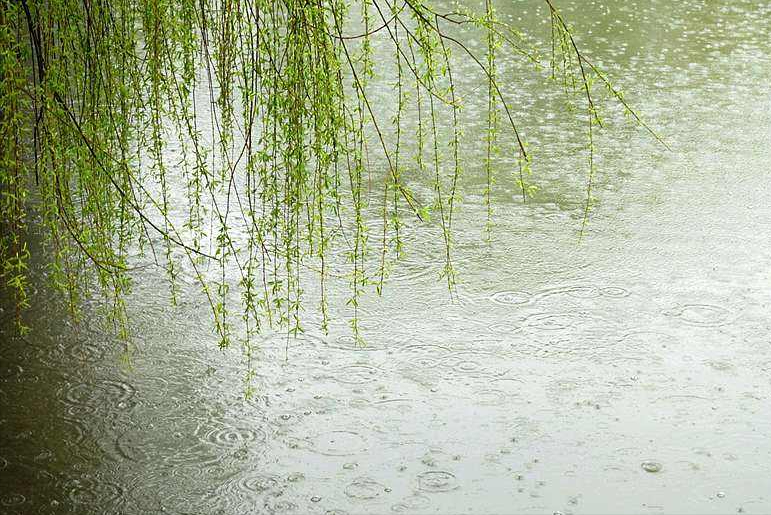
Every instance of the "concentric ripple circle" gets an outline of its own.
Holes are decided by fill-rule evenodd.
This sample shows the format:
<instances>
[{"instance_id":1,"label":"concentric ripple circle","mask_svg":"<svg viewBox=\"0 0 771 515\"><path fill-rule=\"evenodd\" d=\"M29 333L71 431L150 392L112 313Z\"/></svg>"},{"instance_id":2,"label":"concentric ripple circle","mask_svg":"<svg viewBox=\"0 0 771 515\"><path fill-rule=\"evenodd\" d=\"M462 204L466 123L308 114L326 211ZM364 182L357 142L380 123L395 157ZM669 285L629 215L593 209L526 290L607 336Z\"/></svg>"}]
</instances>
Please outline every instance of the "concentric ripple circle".
<instances>
[{"instance_id":1,"label":"concentric ripple circle","mask_svg":"<svg viewBox=\"0 0 771 515\"><path fill-rule=\"evenodd\" d=\"M532 296L530 293L521 291L501 291L492 295L491 299L496 303L503 305L521 305L526 304L531 301Z\"/></svg>"}]
</instances>

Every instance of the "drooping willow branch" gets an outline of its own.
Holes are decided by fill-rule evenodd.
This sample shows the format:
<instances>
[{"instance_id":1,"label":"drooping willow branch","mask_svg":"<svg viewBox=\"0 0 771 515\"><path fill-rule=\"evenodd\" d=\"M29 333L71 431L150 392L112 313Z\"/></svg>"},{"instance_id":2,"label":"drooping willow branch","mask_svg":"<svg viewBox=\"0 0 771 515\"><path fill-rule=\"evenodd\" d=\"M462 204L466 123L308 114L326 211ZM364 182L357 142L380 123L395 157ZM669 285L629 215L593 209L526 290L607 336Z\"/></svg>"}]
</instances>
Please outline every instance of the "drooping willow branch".
<instances>
[{"instance_id":1,"label":"drooping willow branch","mask_svg":"<svg viewBox=\"0 0 771 515\"><path fill-rule=\"evenodd\" d=\"M459 202L464 142L461 112L464 99L456 81L459 61L472 65L486 85L485 200L488 232L494 223L491 196L500 157L513 153L520 165L514 182L527 201L531 156L498 66L507 52L529 63L540 64L537 49L498 16L490 0L481 13L440 10L422 0L87 0L0 0L0 269L5 289L12 294L19 329L29 300L30 227L43 234L49 275L76 315L81 296L97 285L111 302L112 319L121 334L128 338L126 297L131 289L132 270L149 260L166 270L172 301L178 298L181 277L193 276L211 309L220 347L228 347L237 334L247 363L247 380L253 377L254 338L266 325L301 334L306 287L319 281L321 327L328 328L328 282L340 278L349 282L353 332L360 342L359 300L371 283L379 294L404 251L406 218L437 228L445 249L440 276L454 289L453 220ZM598 80L639 125L658 138L580 48L572 30L551 0L546 0L552 29L552 73L572 96L582 96L586 108L589 167L582 233L591 207L594 175L594 131L602 125L592 86ZM486 54L478 56L462 37L471 30L484 35ZM375 76L394 82L393 101L388 101ZM371 253L371 228L379 223L379 252ZM501 145L504 131L513 137L513 149ZM381 190L371 192L373 175Z\"/></svg>"}]
</instances>

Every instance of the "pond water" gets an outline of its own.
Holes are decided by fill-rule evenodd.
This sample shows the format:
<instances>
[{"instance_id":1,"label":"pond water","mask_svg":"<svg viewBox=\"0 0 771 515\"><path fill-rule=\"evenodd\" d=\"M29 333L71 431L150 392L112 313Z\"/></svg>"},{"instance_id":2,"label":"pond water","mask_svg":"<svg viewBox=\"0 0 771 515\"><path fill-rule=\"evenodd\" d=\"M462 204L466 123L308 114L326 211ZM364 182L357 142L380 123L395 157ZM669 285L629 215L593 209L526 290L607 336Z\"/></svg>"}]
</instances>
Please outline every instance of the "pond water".
<instances>
[{"instance_id":1,"label":"pond water","mask_svg":"<svg viewBox=\"0 0 771 515\"><path fill-rule=\"evenodd\" d=\"M137 350L128 369L119 360L121 349L95 313L75 327L58 304L48 304L42 282L35 300L33 333L25 339L10 338L6 320L0 350L0 513L242 514L249 513L768 513L771 509L771 201L771 4L749 0L561 2L587 53L605 68L673 148L669 153L648 136L609 117L610 131L601 138L595 207L585 237L579 243L586 161L576 157L576 125L549 118L557 97L542 91L535 78L521 80L521 101L535 154L533 182L541 189L524 205L503 178L495 199L497 225L490 245L480 239L485 206L471 193L457 220L456 260L461 273L457 298L452 300L438 274L442 257L437 233L416 226L403 264L396 267L382 297L369 296L362 309L367 347L355 347L344 318L334 323L328 337L312 330L297 341L267 334L261 342L257 397L244 401L240 352L219 352L204 308L192 292L173 309L155 271L140 274L132 297ZM536 1L500 5L501 14L542 31L545 9ZM464 188L479 191L483 173L470 152Z\"/></svg>"}]
</instances>

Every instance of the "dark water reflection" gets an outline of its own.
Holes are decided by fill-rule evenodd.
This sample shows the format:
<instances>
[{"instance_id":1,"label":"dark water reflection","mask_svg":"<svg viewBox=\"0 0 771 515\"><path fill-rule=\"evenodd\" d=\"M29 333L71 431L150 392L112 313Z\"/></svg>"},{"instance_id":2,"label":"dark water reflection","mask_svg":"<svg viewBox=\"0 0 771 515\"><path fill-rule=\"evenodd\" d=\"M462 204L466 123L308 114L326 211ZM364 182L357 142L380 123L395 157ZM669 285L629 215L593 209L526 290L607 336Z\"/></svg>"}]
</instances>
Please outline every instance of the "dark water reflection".
<instances>
[{"instance_id":1,"label":"dark water reflection","mask_svg":"<svg viewBox=\"0 0 771 515\"><path fill-rule=\"evenodd\" d=\"M6 312L0 351L0 513L225 513L689 513L768 512L771 508L771 355L769 349L771 290L771 175L770 5L751 1L562 2L592 56L620 80L630 101L652 120L676 151L667 154L647 137L608 119L616 134L602 138L597 206L584 242L577 243L583 188L583 160L570 149L582 141L571 122L547 117L558 98L515 74L520 64L502 63L521 82L518 100L531 122L528 136L537 146L535 181L541 190L526 206L512 201L516 194L502 179L492 245L479 242L484 208L473 194L458 220L457 260L462 272L457 300L451 300L438 277L442 252L430 228L414 227L415 242L380 299L369 298L363 307L368 348L356 348L342 319L327 337L312 333L295 342L267 334L261 343L257 398L244 402L240 352L217 352L206 312L194 292L183 292L181 308L171 309L153 271L139 276L133 297L136 346L130 369L120 362L121 349L88 306L85 323L74 327L42 288L37 296L34 333L26 339L9 338ZM537 1L500 5L500 11L528 24L545 13ZM482 183L478 149L468 150L466 184L470 190ZM480 108L470 96L466 113L473 127Z\"/></svg>"}]
</instances>

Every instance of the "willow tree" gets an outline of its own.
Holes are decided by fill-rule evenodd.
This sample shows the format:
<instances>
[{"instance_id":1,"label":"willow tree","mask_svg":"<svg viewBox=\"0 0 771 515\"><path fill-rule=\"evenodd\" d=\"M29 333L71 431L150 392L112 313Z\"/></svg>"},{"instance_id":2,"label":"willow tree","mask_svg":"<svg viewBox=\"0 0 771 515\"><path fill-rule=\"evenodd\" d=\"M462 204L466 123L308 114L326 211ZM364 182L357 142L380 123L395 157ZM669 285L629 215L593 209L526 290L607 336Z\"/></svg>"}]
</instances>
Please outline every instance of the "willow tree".
<instances>
[{"instance_id":1,"label":"willow tree","mask_svg":"<svg viewBox=\"0 0 771 515\"><path fill-rule=\"evenodd\" d=\"M305 269L315 269L321 293L320 312L324 329L328 321L327 289L330 254L343 250L348 259L352 332L359 338L357 302L372 283L379 293L386 279L390 256L397 256L404 240L400 228L406 219L422 220L430 216L440 228L445 250L441 275L453 288L453 216L459 201L462 99L455 88L453 58L472 63L486 85L485 198L489 228L493 223L491 196L498 157L515 155L518 166L513 178L526 202L531 159L497 65L504 52L551 70L549 81L572 97L586 133L587 167L584 225L592 203L595 131L603 125L593 96L597 87L647 129L603 73L582 53L569 24L551 0L544 0L552 30L543 61L521 33L499 18L491 0L479 11L435 7L423 0L0 0L0 177L2 228L0 263L5 289L13 296L18 329L24 330L24 309L28 304L29 229L44 234L44 258L52 284L64 294L75 314L82 295L96 284L108 298L115 327L127 338L126 295L131 285L132 267L146 258L164 268L175 301L181 273L194 277L210 307L220 347L229 347L238 320L238 338L250 360L252 337L268 324L295 334L300 331ZM371 83L385 60L395 96L394 116L384 117L373 104ZM372 173L381 179L376 197L383 201L377 234L369 230L371 191L365 191L364 178ZM483 34L484 50L473 52L457 34L466 27ZM433 198L417 198L412 187L418 175L431 178ZM499 136L506 131L512 144L501 146ZM447 127L439 119L449 120L448 138L438 135ZM417 120L417 127L406 123L406 113Z\"/></svg>"}]
</instances>

